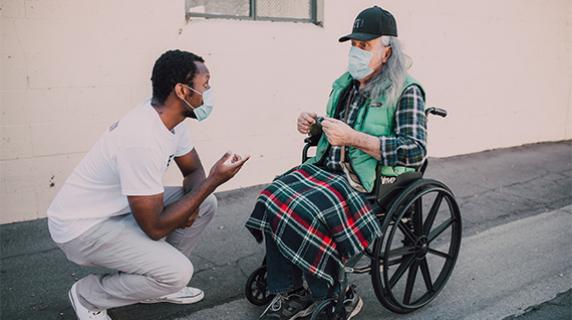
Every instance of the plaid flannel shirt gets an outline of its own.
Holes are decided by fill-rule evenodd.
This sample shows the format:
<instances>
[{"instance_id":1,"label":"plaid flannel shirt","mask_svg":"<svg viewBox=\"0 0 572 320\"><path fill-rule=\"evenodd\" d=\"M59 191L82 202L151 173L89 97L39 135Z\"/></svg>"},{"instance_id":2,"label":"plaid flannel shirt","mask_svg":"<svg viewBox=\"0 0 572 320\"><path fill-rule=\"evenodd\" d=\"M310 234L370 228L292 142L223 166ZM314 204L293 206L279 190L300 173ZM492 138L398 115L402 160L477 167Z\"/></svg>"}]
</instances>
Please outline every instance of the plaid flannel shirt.
<instances>
[{"instance_id":1,"label":"plaid flannel shirt","mask_svg":"<svg viewBox=\"0 0 572 320\"><path fill-rule=\"evenodd\" d=\"M394 128L395 136L380 137L380 152L382 165L387 166L398 166L417 167L422 164L426 156L426 118L424 110L425 106L422 92L419 87L412 85L405 89L398 103L396 108ZM346 122L350 127L354 126L359 108L363 104L364 96L360 94L358 86L354 84L350 90L351 91L343 105L349 104L349 113ZM325 160L326 168L333 171L341 171L341 147L337 146L332 146ZM344 119L345 113L345 108L340 112L339 119Z\"/></svg>"}]
</instances>

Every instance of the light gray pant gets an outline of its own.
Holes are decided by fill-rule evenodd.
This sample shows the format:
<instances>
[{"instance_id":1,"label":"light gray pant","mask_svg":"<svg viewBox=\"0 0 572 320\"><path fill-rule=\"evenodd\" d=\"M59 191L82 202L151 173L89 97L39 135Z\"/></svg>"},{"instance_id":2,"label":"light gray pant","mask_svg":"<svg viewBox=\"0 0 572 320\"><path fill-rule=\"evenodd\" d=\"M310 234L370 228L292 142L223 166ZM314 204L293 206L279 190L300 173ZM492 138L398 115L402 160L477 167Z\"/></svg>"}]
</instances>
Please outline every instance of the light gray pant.
<instances>
[{"instance_id":1,"label":"light gray pant","mask_svg":"<svg viewBox=\"0 0 572 320\"><path fill-rule=\"evenodd\" d=\"M199 207L199 216L190 228L177 229L165 238L158 241L151 240L138 225L132 214L128 214L111 218L93 227L79 237L63 244L58 244L69 260L82 266L97 266L115 270L116 272L100 275L90 275L78 281L77 292L83 305L90 310L102 310L137 303L143 300L158 297L176 292L187 285L193 275L193 266L189 260L191 251L195 248L204 229L214 216L217 206L217 201L214 195L210 195ZM164 194L165 206L178 200L184 195L181 187L166 187Z\"/></svg>"}]
</instances>

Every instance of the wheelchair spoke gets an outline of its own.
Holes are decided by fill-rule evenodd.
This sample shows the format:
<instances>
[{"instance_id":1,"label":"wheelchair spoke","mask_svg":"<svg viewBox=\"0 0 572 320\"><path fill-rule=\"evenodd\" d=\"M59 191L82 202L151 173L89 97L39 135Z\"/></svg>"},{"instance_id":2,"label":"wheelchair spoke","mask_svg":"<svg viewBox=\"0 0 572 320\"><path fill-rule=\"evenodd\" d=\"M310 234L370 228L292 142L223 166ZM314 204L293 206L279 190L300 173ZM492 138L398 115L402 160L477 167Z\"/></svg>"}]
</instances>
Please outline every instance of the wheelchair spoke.
<instances>
[{"instance_id":1,"label":"wheelchair spoke","mask_svg":"<svg viewBox=\"0 0 572 320\"><path fill-rule=\"evenodd\" d=\"M422 235L423 230L422 211L422 198L419 198L413 207L412 218L414 227L414 231L415 235L419 236Z\"/></svg>"},{"instance_id":2,"label":"wheelchair spoke","mask_svg":"<svg viewBox=\"0 0 572 320\"><path fill-rule=\"evenodd\" d=\"M433 291L433 286L431 278L431 276L427 260L425 257L421 262L420 266L423 277L426 287L428 291L429 292Z\"/></svg>"},{"instance_id":3,"label":"wheelchair spoke","mask_svg":"<svg viewBox=\"0 0 572 320\"><path fill-rule=\"evenodd\" d=\"M434 249L429 248L428 252L441 257L448 259L452 259L452 257L450 255Z\"/></svg>"},{"instance_id":4,"label":"wheelchair spoke","mask_svg":"<svg viewBox=\"0 0 572 320\"><path fill-rule=\"evenodd\" d=\"M428 242L430 243L434 240L440 235L450 226L451 226L454 221L454 219L452 218L443 223L432 231L430 233L428 237Z\"/></svg>"},{"instance_id":5,"label":"wheelchair spoke","mask_svg":"<svg viewBox=\"0 0 572 320\"><path fill-rule=\"evenodd\" d=\"M400 264L406 259L404 258L400 258L392 260L390 259L386 264L388 267L393 266L399 264Z\"/></svg>"},{"instance_id":6,"label":"wheelchair spoke","mask_svg":"<svg viewBox=\"0 0 572 320\"><path fill-rule=\"evenodd\" d=\"M415 261L415 255L411 255L408 260L406 260L400 265L392 276L389 282L389 288L392 289L401 278L405 272Z\"/></svg>"},{"instance_id":7,"label":"wheelchair spoke","mask_svg":"<svg viewBox=\"0 0 572 320\"><path fill-rule=\"evenodd\" d=\"M408 274L406 286L404 296L404 300L403 300L405 304L409 304L410 302L413 289L415 282L419 264L417 263L419 262L415 262L411 267L409 270L409 274Z\"/></svg>"},{"instance_id":8,"label":"wheelchair spoke","mask_svg":"<svg viewBox=\"0 0 572 320\"><path fill-rule=\"evenodd\" d=\"M409 246L406 246L391 250L390 251L388 255L389 258L399 256L401 257L402 256L411 254L415 253L415 247Z\"/></svg>"},{"instance_id":9,"label":"wheelchair spoke","mask_svg":"<svg viewBox=\"0 0 572 320\"><path fill-rule=\"evenodd\" d=\"M439 193L435 199L433 204L428 214L427 218L423 227L423 233L427 235L430 231L435 219L441 205L443 198L443 194Z\"/></svg>"},{"instance_id":10,"label":"wheelchair spoke","mask_svg":"<svg viewBox=\"0 0 572 320\"><path fill-rule=\"evenodd\" d=\"M400 231L408 238L411 243L415 243L417 242L417 238L407 226L403 225L403 223L402 222L398 222L396 223Z\"/></svg>"}]
</instances>

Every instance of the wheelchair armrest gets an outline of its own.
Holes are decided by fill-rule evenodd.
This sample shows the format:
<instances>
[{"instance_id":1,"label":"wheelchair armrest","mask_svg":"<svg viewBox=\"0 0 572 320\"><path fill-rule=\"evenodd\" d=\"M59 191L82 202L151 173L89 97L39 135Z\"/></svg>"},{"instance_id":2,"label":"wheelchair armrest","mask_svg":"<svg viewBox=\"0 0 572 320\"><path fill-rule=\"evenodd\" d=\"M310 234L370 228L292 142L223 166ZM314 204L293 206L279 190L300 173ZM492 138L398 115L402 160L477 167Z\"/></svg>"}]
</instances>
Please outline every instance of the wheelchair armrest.
<instances>
[{"instance_id":1,"label":"wheelchair armrest","mask_svg":"<svg viewBox=\"0 0 572 320\"><path fill-rule=\"evenodd\" d=\"M310 157L308 157L308 151L311 147L315 147L317 146L321 136L321 131L320 134L316 135L311 135L304 139L305 145L303 148L302 153L302 163L306 162Z\"/></svg>"},{"instance_id":2,"label":"wheelchair armrest","mask_svg":"<svg viewBox=\"0 0 572 320\"><path fill-rule=\"evenodd\" d=\"M305 138L304 141L310 147L317 146L320 138L321 136L321 131L319 135L312 135Z\"/></svg>"}]
</instances>

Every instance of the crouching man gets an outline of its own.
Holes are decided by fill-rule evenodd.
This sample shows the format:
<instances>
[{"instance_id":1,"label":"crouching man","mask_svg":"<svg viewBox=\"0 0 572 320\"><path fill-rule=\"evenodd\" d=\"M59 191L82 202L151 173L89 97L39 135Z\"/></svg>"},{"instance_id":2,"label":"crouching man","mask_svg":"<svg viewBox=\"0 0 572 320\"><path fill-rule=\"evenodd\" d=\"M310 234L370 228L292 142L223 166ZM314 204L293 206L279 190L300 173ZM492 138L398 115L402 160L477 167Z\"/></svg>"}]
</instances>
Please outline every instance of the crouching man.
<instances>
[{"instance_id":1,"label":"crouching man","mask_svg":"<svg viewBox=\"0 0 572 320\"><path fill-rule=\"evenodd\" d=\"M190 52L175 50L165 53L156 61L152 73L153 96L108 128L70 175L48 209L48 224L51 236L69 260L80 265L104 267L116 271L106 274L90 275L74 283L69 292L69 299L79 319L110 319L106 309L142 302L146 303L163 302L186 304L200 301L205 295L199 288L186 287L194 272L189 258L207 224L213 219L217 205L216 199L212 194L217 187L232 178L249 158L227 153L217 162L206 176L197 152L191 142L189 129L182 121L190 117L202 122L212 111L212 89L209 84L210 74L202 58ZM183 187L164 187L162 181L165 171L172 162L176 163L184 177Z\"/></svg>"}]
</instances>

